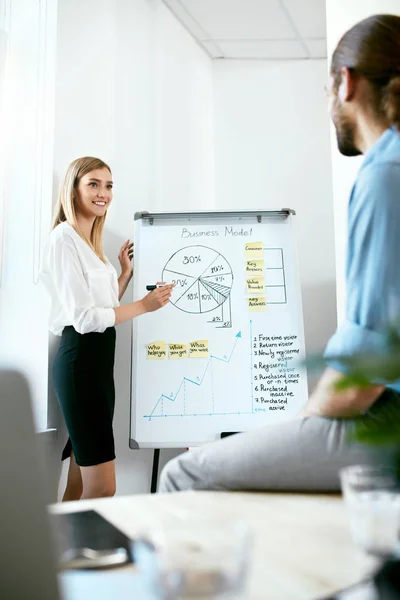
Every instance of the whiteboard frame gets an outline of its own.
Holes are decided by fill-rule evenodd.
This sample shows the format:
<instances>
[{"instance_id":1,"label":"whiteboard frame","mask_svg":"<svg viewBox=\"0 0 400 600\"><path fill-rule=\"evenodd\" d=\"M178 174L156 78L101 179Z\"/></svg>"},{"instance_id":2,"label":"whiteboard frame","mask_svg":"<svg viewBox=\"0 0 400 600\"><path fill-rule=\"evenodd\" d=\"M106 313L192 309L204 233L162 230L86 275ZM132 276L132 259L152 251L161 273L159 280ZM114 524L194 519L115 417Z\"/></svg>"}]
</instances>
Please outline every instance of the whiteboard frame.
<instances>
[{"instance_id":1,"label":"whiteboard frame","mask_svg":"<svg viewBox=\"0 0 400 600\"><path fill-rule=\"evenodd\" d=\"M287 208L273 210L229 211L208 211L157 213L151 213L146 211L136 212L134 216L135 223L141 220L146 220L152 225L155 219L160 220L177 220L213 218L217 219L234 218L256 218L257 223L262 223L263 219L272 220L282 220L296 214L295 210ZM131 437L132 425L135 418L133 407L133 369L134 359L136 364L135 346L134 342L137 332L137 319L133 319L131 331L131 364L130 393L129 442L129 448L133 450L146 449L175 449L183 447L171 442L163 442L159 444L152 442L146 442L139 444L136 440ZM297 237L296 240L295 265L296 274L299 279L300 276L297 247ZM136 244L135 238L135 264L139 261L140 244ZM301 316L303 313L302 298L300 293L300 305ZM304 315L301 325L302 325L302 336L304 341ZM305 376L305 384L307 389L307 376ZM132 297L132 301L136 300ZM188 446L192 445L188 442Z\"/></svg>"}]
</instances>

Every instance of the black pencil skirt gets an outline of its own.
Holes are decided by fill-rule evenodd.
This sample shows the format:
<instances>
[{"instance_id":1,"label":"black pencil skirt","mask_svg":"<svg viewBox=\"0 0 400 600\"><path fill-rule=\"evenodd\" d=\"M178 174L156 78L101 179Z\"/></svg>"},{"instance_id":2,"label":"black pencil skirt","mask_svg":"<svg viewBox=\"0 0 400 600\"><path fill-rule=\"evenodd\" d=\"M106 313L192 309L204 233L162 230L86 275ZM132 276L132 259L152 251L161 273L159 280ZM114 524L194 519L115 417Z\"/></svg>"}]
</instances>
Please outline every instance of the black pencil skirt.
<instances>
[{"instance_id":1,"label":"black pencil skirt","mask_svg":"<svg viewBox=\"0 0 400 600\"><path fill-rule=\"evenodd\" d=\"M78 334L72 325L64 328L59 349L54 362L52 372L54 389L63 414L69 435L69 439L62 453L62 460L69 457L73 450L78 466L93 466L116 459L112 425L115 402L114 373L115 344L116 334L114 326L101 333Z\"/></svg>"}]
</instances>

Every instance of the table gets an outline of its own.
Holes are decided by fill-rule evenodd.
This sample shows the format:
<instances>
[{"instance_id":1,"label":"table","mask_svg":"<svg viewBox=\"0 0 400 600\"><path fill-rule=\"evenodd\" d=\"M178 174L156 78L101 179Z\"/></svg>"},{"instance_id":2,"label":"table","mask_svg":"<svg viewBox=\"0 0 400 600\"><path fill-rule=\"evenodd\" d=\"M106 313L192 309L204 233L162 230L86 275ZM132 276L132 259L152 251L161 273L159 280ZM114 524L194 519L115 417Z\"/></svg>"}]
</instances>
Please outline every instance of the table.
<instances>
[{"instance_id":1,"label":"table","mask_svg":"<svg viewBox=\"0 0 400 600\"><path fill-rule=\"evenodd\" d=\"M52 513L61 513L92 509L97 511L130 537L135 537L148 526L168 519L172 516L183 518L208 517L212 518L219 517L245 520L254 532L254 544L246 600L309 600L325 596L360 580L377 566L375 560L365 555L354 546L350 538L344 504L340 495L332 494L306 494L247 492L180 492L182 493L136 495L56 504L49 507Z\"/></svg>"}]
</instances>

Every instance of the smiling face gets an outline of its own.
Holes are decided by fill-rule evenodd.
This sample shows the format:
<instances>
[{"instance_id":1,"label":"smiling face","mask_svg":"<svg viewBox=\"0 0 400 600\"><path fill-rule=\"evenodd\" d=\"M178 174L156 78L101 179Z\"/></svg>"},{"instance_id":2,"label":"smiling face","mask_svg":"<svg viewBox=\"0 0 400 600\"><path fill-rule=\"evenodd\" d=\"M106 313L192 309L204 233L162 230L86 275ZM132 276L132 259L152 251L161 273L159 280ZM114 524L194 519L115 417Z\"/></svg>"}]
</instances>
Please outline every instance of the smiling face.
<instances>
[{"instance_id":1,"label":"smiling face","mask_svg":"<svg viewBox=\"0 0 400 600\"><path fill-rule=\"evenodd\" d=\"M110 171L106 168L99 168L89 172L80 179L76 188L76 212L86 219L101 217L105 214L111 203L113 196L112 190L113 184Z\"/></svg>"}]
</instances>

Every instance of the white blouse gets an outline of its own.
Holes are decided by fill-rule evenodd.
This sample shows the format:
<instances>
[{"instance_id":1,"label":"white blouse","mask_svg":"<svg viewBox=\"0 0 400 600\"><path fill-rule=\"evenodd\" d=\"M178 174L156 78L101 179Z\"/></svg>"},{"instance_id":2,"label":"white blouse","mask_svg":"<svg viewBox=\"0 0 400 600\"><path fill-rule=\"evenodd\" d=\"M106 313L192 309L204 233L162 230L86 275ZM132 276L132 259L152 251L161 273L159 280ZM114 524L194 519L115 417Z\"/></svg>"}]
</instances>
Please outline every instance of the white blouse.
<instances>
[{"instance_id":1,"label":"white blouse","mask_svg":"<svg viewBox=\"0 0 400 600\"><path fill-rule=\"evenodd\" d=\"M42 264L41 278L50 295L51 303L49 325L50 331L60 336L65 326L73 326L78 333L101 332L115 325L115 314L113 307L119 306L119 299L118 280L116 271L109 261L105 264L66 221L57 226L51 233L46 247Z\"/></svg>"}]
</instances>

